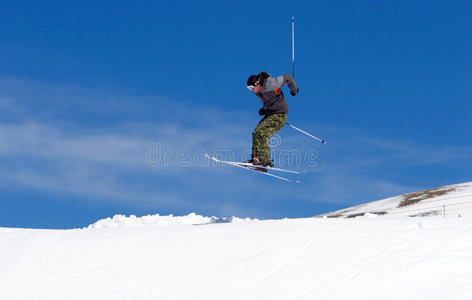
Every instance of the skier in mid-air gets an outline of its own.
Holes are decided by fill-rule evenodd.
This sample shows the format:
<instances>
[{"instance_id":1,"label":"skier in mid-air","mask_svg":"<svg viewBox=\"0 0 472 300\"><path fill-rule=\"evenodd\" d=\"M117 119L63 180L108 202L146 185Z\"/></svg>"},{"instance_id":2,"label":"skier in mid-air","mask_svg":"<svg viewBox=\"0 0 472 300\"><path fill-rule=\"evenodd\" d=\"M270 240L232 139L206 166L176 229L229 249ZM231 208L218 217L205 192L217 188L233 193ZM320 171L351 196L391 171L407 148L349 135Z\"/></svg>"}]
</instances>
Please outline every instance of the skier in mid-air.
<instances>
[{"instance_id":1,"label":"skier in mid-air","mask_svg":"<svg viewBox=\"0 0 472 300\"><path fill-rule=\"evenodd\" d=\"M263 105L258 114L264 117L253 131L252 152L251 158L248 162L257 166L268 167L274 166L270 153L269 139L285 125L289 108L287 102L281 89L283 85L287 84L290 90L291 95L294 96L298 93L298 88L293 77L287 74L276 77L270 77L272 76L264 71L256 75L251 75L247 81L247 88L254 93L262 101Z\"/></svg>"}]
</instances>

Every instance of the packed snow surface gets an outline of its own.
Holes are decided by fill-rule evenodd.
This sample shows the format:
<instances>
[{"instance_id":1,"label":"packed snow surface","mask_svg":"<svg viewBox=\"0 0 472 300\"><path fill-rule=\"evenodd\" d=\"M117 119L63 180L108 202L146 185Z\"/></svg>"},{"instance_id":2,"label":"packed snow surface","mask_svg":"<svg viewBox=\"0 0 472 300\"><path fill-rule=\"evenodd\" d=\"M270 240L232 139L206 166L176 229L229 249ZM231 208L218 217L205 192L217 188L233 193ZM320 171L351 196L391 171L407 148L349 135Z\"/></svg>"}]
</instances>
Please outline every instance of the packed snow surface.
<instances>
[{"instance_id":1,"label":"packed snow surface","mask_svg":"<svg viewBox=\"0 0 472 300\"><path fill-rule=\"evenodd\" d=\"M40 230L0 228L0 299L413 299L472 299L472 218L445 218L438 216L426 218L385 217L368 213L358 218L319 218L232 222L211 222L211 218L194 215L179 217L170 216L149 218L119 217L95 223L88 228L72 230Z\"/></svg>"}]
</instances>

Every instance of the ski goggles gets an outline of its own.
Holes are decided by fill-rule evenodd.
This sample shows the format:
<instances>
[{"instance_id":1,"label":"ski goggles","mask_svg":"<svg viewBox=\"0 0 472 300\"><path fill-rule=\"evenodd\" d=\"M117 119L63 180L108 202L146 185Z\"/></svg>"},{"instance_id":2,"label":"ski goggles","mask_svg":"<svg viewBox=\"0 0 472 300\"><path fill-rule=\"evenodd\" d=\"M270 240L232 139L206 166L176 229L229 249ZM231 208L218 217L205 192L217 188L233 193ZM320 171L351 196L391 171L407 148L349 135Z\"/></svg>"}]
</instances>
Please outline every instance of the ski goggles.
<instances>
[{"instance_id":1,"label":"ski goggles","mask_svg":"<svg viewBox=\"0 0 472 300\"><path fill-rule=\"evenodd\" d=\"M251 85L247 85L247 87L250 91L254 92L255 87L258 85L259 85L259 81L258 80L255 84Z\"/></svg>"}]
</instances>

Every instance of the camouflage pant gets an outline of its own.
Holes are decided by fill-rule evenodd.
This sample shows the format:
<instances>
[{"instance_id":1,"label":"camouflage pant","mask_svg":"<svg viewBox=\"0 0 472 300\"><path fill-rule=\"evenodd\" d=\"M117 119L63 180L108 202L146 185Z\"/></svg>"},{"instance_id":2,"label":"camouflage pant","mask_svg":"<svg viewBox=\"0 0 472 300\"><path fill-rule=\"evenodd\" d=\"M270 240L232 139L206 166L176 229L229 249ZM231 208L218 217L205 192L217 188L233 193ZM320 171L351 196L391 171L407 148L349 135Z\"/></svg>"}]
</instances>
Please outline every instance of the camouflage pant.
<instances>
[{"instance_id":1,"label":"camouflage pant","mask_svg":"<svg viewBox=\"0 0 472 300\"><path fill-rule=\"evenodd\" d=\"M269 139L276 133L285 125L287 118L287 114L274 114L265 116L259 123L255 129L253 133L253 137L252 158L256 158L263 162L271 162Z\"/></svg>"}]
</instances>

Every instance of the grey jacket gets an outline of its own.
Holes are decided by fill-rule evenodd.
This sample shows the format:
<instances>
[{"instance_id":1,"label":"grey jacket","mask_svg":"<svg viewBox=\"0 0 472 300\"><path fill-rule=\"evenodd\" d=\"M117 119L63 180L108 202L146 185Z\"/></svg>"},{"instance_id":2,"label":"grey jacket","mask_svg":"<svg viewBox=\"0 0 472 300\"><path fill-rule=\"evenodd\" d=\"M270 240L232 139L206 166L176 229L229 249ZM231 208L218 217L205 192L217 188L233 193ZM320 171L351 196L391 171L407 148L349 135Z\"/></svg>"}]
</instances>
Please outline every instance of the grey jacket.
<instances>
[{"instance_id":1,"label":"grey jacket","mask_svg":"<svg viewBox=\"0 0 472 300\"><path fill-rule=\"evenodd\" d=\"M298 92L297 86L293 78L290 75L286 74L285 75L276 77L270 77L265 79L263 83L262 89L262 93L256 93L257 97L263 102L263 108L265 112L265 115L277 114L288 113L289 109L287 102L281 89L283 85L287 84L293 96Z\"/></svg>"}]
</instances>

